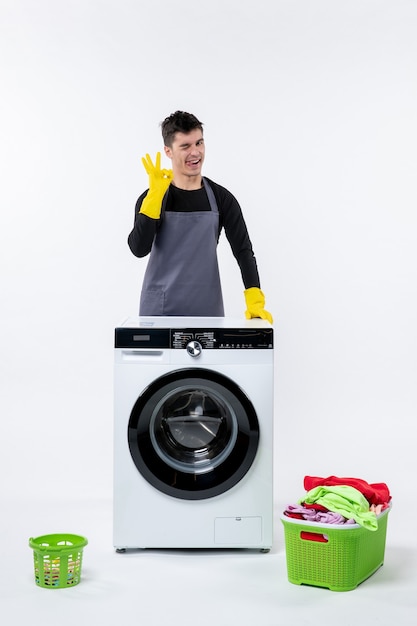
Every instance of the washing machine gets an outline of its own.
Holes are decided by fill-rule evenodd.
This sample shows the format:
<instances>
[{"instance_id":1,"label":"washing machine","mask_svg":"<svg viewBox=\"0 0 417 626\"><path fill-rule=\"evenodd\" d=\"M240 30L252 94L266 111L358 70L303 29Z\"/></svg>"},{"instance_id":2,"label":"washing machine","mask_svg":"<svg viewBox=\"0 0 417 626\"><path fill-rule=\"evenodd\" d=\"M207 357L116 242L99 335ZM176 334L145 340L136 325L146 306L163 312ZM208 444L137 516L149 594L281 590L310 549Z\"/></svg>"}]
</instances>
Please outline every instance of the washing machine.
<instances>
[{"instance_id":1,"label":"washing machine","mask_svg":"<svg viewBox=\"0 0 417 626\"><path fill-rule=\"evenodd\" d=\"M273 371L274 355L273 328L266 320L254 319L163 317L129 317L115 329L114 394L114 547L119 552L139 548L241 548L270 550L273 539Z\"/></svg>"}]
</instances>

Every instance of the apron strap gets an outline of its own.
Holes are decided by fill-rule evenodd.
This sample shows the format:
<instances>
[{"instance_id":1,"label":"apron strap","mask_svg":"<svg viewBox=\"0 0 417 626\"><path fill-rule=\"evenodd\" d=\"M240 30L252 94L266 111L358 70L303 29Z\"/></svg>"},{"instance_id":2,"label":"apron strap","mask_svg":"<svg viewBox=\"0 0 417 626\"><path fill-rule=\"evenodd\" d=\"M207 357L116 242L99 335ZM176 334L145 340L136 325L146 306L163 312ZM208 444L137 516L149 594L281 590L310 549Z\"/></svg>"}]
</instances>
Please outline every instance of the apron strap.
<instances>
[{"instance_id":1,"label":"apron strap","mask_svg":"<svg viewBox=\"0 0 417 626\"><path fill-rule=\"evenodd\" d=\"M204 188L205 188L208 198L211 210L216 213L219 213L218 206L215 197L214 193L206 178L203 177Z\"/></svg>"}]
</instances>

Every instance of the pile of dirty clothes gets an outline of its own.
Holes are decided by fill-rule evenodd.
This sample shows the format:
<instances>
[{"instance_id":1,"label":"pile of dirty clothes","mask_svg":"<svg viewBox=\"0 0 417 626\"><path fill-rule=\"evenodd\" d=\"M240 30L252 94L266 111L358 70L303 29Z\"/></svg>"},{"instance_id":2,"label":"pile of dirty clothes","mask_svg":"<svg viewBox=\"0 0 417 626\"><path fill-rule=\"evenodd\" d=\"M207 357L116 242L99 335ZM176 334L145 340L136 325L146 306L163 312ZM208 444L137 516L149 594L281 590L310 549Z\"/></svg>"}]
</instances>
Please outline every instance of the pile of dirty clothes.
<instances>
[{"instance_id":1,"label":"pile of dirty clothes","mask_svg":"<svg viewBox=\"0 0 417 626\"><path fill-rule=\"evenodd\" d=\"M305 495L295 504L288 505L284 511L284 515L288 517L313 522L335 524L358 524L371 531L376 531L378 527L378 515L391 506L391 496L388 486L384 483L369 483L362 479L331 476L325 478L321 477L305 476L304 481Z\"/></svg>"}]
</instances>

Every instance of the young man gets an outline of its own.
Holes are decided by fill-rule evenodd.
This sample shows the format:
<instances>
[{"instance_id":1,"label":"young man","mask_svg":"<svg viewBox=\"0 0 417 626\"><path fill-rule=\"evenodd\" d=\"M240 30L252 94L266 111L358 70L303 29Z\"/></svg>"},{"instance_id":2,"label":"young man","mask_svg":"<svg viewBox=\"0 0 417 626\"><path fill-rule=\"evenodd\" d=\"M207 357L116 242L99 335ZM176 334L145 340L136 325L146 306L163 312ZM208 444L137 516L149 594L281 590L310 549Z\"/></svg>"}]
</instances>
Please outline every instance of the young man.
<instances>
[{"instance_id":1,"label":"young man","mask_svg":"<svg viewBox=\"0 0 417 626\"><path fill-rule=\"evenodd\" d=\"M128 238L129 247L135 256L144 257L150 254L142 288L139 314L145 316L195 316L211 317L224 316L223 300L217 258L217 246L220 234L223 228L239 267L245 289L246 318L260 317L273 323L271 314L264 309L265 299L261 290L257 266L247 228L238 202L228 190L202 175L205 152L202 123L193 115L182 111L176 111L161 123L165 154L172 161L172 170L161 169L159 152L154 165L148 153L142 160L149 177L149 189L140 196L136 204L134 226Z\"/></svg>"}]
</instances>

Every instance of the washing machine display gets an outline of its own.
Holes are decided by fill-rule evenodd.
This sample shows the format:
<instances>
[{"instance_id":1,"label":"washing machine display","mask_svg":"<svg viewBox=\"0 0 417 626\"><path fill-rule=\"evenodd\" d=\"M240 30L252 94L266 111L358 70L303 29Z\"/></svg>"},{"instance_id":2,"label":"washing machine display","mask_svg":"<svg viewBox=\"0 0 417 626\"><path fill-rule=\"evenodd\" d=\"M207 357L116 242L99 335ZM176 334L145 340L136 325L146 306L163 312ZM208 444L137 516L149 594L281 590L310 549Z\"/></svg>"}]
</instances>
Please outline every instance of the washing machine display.
<instances>
[{"instance_id":1,"label":"washing machine display","mask_svg":"<svg viewBox=\"0 0 417 626\"><path fill-rule=\"evenodd\" d=\"M257 548L267 551L272 546L273 526L273 376L274 349L273 328L267 321L224 318L135 317L126 319L115 331L114 392L114 439L113 544L117 551L140 548Z\"/></svg>"},{"instance_id":2,"label":"washing machine display","mask_svg":"<svg viewBox=\"0 0 417 626\"><path fill-rule=\"evenodd\" d=\"M187 499L198 499L211 497L227 491L245 475L255 458L259 436L259 424L254 407L245 394L233 380L210 370L193 368L176 370L157 379L139 396L130 416L128 434L130 452L137 468L148 482L167 495Z\"/></svg>"}]
</instances>

